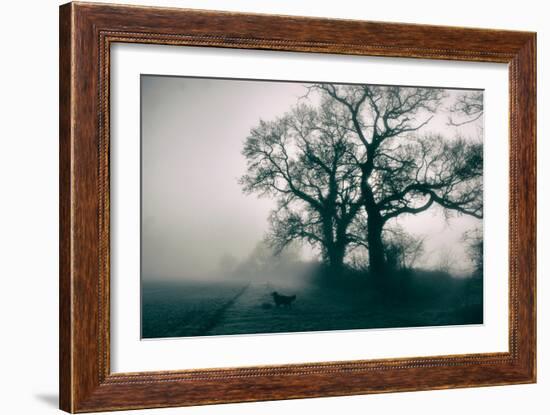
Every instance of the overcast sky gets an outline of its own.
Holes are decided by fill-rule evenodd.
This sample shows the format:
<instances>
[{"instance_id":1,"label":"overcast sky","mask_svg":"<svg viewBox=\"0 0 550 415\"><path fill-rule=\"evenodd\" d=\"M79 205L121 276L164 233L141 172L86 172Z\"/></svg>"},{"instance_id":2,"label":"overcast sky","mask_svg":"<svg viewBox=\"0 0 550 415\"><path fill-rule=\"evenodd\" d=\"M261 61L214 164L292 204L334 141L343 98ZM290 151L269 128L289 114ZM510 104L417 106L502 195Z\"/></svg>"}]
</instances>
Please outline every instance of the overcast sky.
<instances>
[{"instance_id":1,"label":"overcast sky","mask_svg":"<svg viewBox=\"0 0 550 415\"><path fill-rule=\"evenodd\" d=\"M141 79L142 133L142 274L144 279L157 278L195 278L218 269L221 257L230 255L243 260L263 237L268 227L267 218L274 205L274 200L243 194L237 179L246 172L246 161L241 154L242 146L252 127L256 126L260 119L270 120L287 112L306 91L303 84L286 82L246 81L154 76L146 75ZM422 214L400 218L399 222L409 232L426 238L426 254L423 260L427 266L444 250L451 250L458 263L464 263L465 255L458 243L463 232L480 224L479 220L464 216L446 222L438 209L430 209ZM449 136L460 135L474 137L482 123L457 129L447 125L447 114L441 111L423 131L442 132ZM457 92L449 90L449 103Z\"/></svg>"}]
</instances>

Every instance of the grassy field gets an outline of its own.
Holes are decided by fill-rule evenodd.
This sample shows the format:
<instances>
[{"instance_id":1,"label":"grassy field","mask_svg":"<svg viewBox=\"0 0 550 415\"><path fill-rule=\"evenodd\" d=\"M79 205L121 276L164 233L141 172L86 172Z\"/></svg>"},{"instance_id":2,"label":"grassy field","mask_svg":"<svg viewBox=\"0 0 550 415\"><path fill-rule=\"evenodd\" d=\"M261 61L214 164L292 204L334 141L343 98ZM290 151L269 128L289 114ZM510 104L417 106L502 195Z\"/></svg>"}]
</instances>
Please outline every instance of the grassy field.
<instances>
[{"instance_id":1,"label":"grassy field","mask_svg":"<svg viewBox=\"0 0 550 415\"><path fill-rule=\"evenodd\" d=\"M344 284L335 284L324 281L312 281L301 286L279 285L266 282L235 281L231 282L167 282L145 283L142 288L142 338L151 338L316 331L357 329L479 324L483 323L482 290L481 278L456 279L441 273L412 273L402 278L393 288L381 290L361 281ZM286 295L296 295L297 299L290 308L275 307L270 293L275 290Z\"/></svg>"}]
</instances>

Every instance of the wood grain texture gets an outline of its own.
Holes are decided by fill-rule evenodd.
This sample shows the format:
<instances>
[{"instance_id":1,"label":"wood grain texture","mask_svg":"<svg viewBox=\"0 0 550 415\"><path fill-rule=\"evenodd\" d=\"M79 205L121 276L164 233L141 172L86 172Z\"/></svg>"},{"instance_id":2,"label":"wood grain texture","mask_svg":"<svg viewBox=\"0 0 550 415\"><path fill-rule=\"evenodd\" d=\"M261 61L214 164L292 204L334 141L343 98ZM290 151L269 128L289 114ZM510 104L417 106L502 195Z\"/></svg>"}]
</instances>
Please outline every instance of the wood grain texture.
<instances>
[{"instance_id":1,"label":"wood grain texture","mask_svg":"<svg viewBox=\"0 0 550 415\"><path fill-rule=\"evenodd\" d=\"M72 32L72 23L69 7L67 7L60 10L59 69L59 101L60 105L59 122L60 145L59 166L60 171L59 182L60 195L59 204L59 233L60 249L59 268L60 272L59 293L59 347L60 351L59 372L63 379L60 383L60 394L59 399L60 407L67 410L72 410L72 395L73 373L72 366L72 323L71 319L72 311L71 301L72 297L71 280L71 240L70 236L71 216L71 148L72 135L71 120L73 119L71 106L72 98L71 78Z\"/></svg>"},{"instance_id":2,"label":"wood grain texture","mask_svg":"<svg viewBox=\"0 0 550 415\"><path fill-rule=\"evenodd\" d=\"M67 412L81 412L326 396L535 382L536 374L535 324L536 196L536 37L534 33L432 26L275 16L97 4L71 3L60 8L60 407ZM510 72L510 317L509 352L420 358L311 363L277 366L136 373L110 373L109 312L110 253L109 240L109 73L110 45L115 42L143 43L274 50L509 63Z\"/></svg>"}]
</instances>

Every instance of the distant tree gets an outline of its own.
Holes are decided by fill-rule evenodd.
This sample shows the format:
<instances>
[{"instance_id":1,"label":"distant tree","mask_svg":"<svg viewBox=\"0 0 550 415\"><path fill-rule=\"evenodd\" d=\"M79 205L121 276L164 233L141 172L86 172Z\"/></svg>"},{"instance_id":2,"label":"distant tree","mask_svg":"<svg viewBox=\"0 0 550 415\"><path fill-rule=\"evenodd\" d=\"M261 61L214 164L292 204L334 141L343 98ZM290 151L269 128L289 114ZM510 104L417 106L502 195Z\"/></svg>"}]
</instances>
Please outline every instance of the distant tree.
<instances>
[{"instance_id":1,"label":"distant tree","mask_svg":"<svg viewBox=\"0 0 550 415\"><path fill-rule=\"evenodd\" d=\"M237 258L233 255L228 253L225 253L220 257L219 262L219 269L221 272L228 273L232 272L235 268L238 262Z\"/></svg>"},{"instance_id":2,"label":"distant tree","mask_svg":"<svg viewBox=\"0 0 550 415\"><path fill-rule=\"evenodd\" d=\"M437 260L436 267L439 271L444 273L451 274L456 265L456 255L454 251L449 247L445 247L444 249L439 250L439 254Z\"/></svg>"},{"instance_id":3,"label":"distant tree","mask_svg":"<svg viewBox=\"0 0 550 415\"><path fill-rule=\"evenodd\" d=\"M469 91L460 94L450 108L449 124L455 126L460 126L474 122L481 118L484 112L483 93L482 91Z\"/></svg>"},{"instance_id":4,"label":"distant tree","mask_svg":"<svg viewBox=\"0 0 550 415\"><path fill-rule=\"evenodd\" d=\"M351 268L358 271L368 271L369 267L368 256L368 249L365 247L359 246L351 249L347 256L346 260L350 267Z\"/></svg>"},{"instance_id":5,"label":"distant tree","mask_svg":"<svg viewBox=\"0 0 550 415\"><path fill-rule=\"evenodd\" d=\"M247 276L254 279L259 279L268 277L279 269L294 265L299 262L300 256L300 247L298 242L289 243L281 252L275 252L273 248L265 241L259 241L253 249L235 268L235 273L239 276Z\"/></svg>"},{"instance_id":6,"label":"distant tree","mask_svg":"<svg viewBox=\"0 0 550 415\"><path fill-rule=\"evenodd\" d=\"M424 253L424 238L414 237L405 232L402 227L394 227L385 230L383 239L384 240L386 259L390 268L395 269L412 269Z\"/></svg>"},{"instance_id":7,"label":"distant tree","mask_svg":"<svg viewBox=\"0 0 550 415\"><path fill-rule=\"evenodd\" d=\"M260 121L259 125L252 129L244 144L243 154L247 160L247 173L240 179L244 192L277 198L277 207L270 217L271 228L267 238L270 244L279 252L296 240L308 243L319 248L325 263L335 270L342 267L348 245L354 238L348 234L348 229L362 206L359 187L360 173L353 159L355 143L349 138L351 126L350 121L333 100L324 99L317 108L302 104L280 118L272 121Z\"/></svg>"},{"instance_id":8,"label":"distant tree","mask_svg":"<svg viewBox=\"0 0 550 415\"><path fill-rule=\"evenodd\" d=\"M472 263L474 267L474 272L477 274L482 274L483 270L483 251L484 247L483 242L483 234L481 228L475 228L464 233L462 237L463 242L465 242L467 246L467 252Z\"/></svg>"},{"instance_id":9,"label":"distant tree","mask_svg":"<svg viewBox=\"0 0 550 415\"><path fill-rule=\"evenodd\" d=\"M328 84L316 84L310 89L319 91L325 100L332 99L339 107L335 113L349 126L348 136L356 143L351 149L350 157L362 174L359 181L360 194L366 216L366 242L369 254L369 265L374 274L383 275L387 269L387 260L382 236L385 225L389 220L404 214L417 214L426 210L434 204L438 204L447 210L482 218L482 174L483 156L481 143L462 139L452 139L429 135L419 136L418 131L429 122L442 103L443 93L440 89L358 85L348 86Z\"/></svg>"}]
</instances>

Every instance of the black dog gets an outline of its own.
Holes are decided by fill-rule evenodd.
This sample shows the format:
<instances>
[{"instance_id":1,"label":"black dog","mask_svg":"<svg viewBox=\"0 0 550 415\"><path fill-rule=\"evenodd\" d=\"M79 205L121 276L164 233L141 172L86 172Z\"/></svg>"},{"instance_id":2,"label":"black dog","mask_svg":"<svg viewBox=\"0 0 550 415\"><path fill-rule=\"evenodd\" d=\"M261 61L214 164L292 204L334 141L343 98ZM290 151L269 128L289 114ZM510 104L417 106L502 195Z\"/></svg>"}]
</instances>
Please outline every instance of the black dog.
<instances>
[{"instance_id":1,"label":"black dog","mask_svg":"<svg viewBox=\"0 0 550 415\"><path fill-rule=\"evenodd\" d=\"M288 296L282 295L275 291L271 294L273 297L273 299L277 307L282 306L291 307L292 302L296 300L296 295Z\"/></svg>"}]
</instances>

